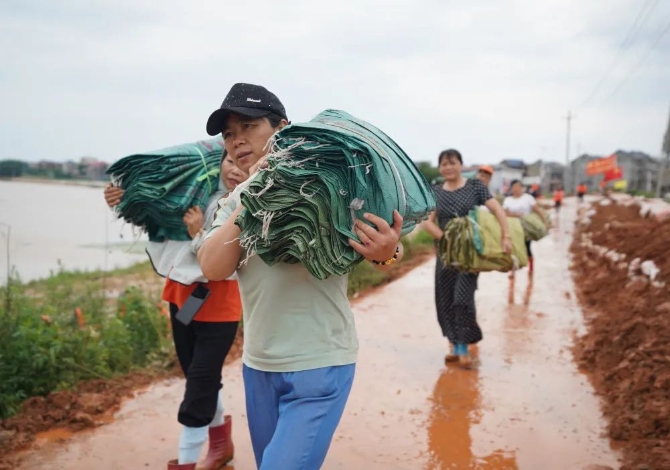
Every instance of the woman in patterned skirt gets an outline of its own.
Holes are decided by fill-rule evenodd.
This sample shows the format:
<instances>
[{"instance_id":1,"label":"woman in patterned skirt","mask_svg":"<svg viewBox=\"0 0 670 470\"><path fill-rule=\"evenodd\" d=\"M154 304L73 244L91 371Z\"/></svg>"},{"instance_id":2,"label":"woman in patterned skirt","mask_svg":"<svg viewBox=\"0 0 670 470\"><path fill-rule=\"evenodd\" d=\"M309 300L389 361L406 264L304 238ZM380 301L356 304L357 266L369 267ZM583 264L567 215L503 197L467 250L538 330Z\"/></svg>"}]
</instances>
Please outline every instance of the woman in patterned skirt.
<instances>
[{"instance_id":1,"label":"woman in patterned skirt","mask_svg":"<svg viewBox=\"0 0 670 470\"><path fill-rule=\"evenodd\" d=\"M478 275L460 272L453 267L444 265L438 257L436 262L435 285L435 298L438 320L444 336L449 340L450 350L445 359L446 362L458 362L464 367L470 367L472 363L468 350L468 345L478 343L482 338L482 331L477 323L474 297L477 286ZM470 210L484 204L497 219L501 227L503 249L507 252L511 252L511 240L506 216L502 208L483 183L477 179L466 179L461 173L463 162L460 152L452 149L439 153L439 170L445 181L442 185L434 185L437 202L436 210L422 226L437 240L443 238L445 225L453 218L466 216Z\"/></svg>"}]
</instances>

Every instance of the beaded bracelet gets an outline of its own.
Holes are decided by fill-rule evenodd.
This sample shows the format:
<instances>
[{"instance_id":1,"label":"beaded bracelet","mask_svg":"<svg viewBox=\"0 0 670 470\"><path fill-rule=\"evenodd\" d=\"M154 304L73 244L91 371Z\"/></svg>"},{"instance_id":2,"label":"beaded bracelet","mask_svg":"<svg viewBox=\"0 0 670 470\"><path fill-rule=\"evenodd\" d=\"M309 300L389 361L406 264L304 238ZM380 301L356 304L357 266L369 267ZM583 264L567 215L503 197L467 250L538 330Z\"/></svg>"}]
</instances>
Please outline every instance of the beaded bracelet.
<instances>
[{"instance_id":1,"label":"beaded bracelet","mask_svg":"<svg viewBox=\"0 0 670 470\"><path fill-rule=\"evenodd\" d=\"M375 265L387 266L392 264L396 262L398 258L399 254L400 251L398 245L394 254L390 259L381 262L374 260L370 261Z\"/></svg>"}]
</instances>

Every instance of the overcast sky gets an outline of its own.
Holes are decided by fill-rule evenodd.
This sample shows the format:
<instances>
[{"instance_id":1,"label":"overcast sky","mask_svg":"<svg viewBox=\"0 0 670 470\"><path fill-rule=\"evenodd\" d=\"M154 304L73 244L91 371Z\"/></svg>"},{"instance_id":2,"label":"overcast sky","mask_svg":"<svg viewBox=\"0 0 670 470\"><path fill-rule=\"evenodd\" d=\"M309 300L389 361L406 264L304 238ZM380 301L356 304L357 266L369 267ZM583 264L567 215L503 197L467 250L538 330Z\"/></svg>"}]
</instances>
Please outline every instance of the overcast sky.
<instances>
[{"instance_id":1,"label":"overcast sky","mask_svg":"<svg viewBox=\"0 0 670 470\"><path fill-rule=\"evenodd\" d=\"M572 157L578 153L608 154L618 149L639 150L659 156L670 105L670 0L411 0L265 1L233 2L224 0L139 2L135 0L3 0L0 4L0 158L65 160L89 154L110 162L126 155L205 138L205 121L235 82L260 83L281 97L292 121L305 121L326 108L342 109L379 127L399 143L415 161L434 160L441 149L454 147L462 151L467 162L493 163L505 158L565 160L565 116L570 108L574 111ZM638 17L636 35L624 39ZM604 75L594 97L582 105Z\"/></svg>"}]
</instances>

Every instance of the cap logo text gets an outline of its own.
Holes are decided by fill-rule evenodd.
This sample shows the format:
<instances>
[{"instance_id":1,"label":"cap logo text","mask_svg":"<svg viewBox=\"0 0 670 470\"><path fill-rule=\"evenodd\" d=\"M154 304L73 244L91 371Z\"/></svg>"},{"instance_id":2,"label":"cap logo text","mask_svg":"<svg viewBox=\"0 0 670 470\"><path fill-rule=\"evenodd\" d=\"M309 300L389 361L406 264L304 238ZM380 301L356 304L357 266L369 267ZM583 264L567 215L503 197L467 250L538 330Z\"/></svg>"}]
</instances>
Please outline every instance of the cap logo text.
<instances>
[{"instance_id":1,"label":"cap logo text","mask_svg":"<svg viewBox=\"0 0 670 470\"><path fill-rule=\"evenodd\" d=\"M250 102L257 103L261 103L261 99L257 99L247 98L247 100L245 101Z\"/></svg>"}]
</instances>

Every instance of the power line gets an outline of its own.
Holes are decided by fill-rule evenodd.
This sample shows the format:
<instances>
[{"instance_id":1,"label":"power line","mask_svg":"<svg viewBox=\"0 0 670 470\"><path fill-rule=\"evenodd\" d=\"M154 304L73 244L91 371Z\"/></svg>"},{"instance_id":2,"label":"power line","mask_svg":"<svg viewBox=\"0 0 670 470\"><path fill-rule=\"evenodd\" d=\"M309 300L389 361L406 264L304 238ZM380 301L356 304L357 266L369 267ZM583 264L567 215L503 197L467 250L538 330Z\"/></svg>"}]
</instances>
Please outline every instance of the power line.
<instances>
[{"instance_id":1,"label":"power line","mask_svg":"<svg viewBox=\"0 0 670 470\"><path fill-rule=\"evenodd\" d=\"M633 39L637 33L644 24L651 13L655 8L658 4L660 0L655 0L654 3L644 16L638 28L634 31L636 23L641 18L642 14L651 0L647 0L638 14L633 25L621 45L620 48L626 47Z\"/></svg>"},{"instance_id":2,"label":"power line","mask_svg":"<svg viewBox=\"0 0 670 470\"><path fill-rule=\"evenodd\" d=\"M640 30L649 17L651 13L656 7L660 0L646 0L627 33L618 49L620 50L615 56L612 62L605 70L592 91L583 102L580 107L584 107L600 90L600 89L606 80L610 72L619 61L622 56L623 49L627 47ZM651 4L651 6L647 11L647 7Z\"/></svg>"},{"instance_id":3,"label":"power line","mask_svg":"<svg viewBox=\"0 0 670 470\"><path fill-rule=\"evenodd\" d=\"M665 26L659 33L649 49L648 49L646 54L644 54L639 62L632 68L630 70L619 83L612 91L603 101L603 103L607 101L614 96L631 77L637 72L639 72L639 69L663 38L670 30L670 21L665 25Z\"/></svg>"}]
</instances>

